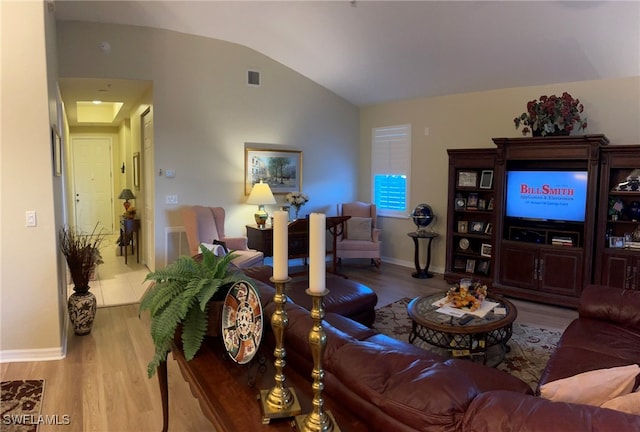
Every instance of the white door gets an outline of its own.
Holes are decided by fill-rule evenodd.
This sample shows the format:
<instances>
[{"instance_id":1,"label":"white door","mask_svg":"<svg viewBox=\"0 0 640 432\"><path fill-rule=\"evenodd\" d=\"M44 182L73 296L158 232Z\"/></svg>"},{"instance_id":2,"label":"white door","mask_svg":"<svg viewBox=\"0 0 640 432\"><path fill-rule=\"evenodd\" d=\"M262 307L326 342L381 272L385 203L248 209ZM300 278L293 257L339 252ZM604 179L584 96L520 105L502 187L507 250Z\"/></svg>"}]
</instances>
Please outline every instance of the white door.
<instances>
[{"instance_id":1,"label":"white door","mask_svg":"<svg viewBox=\"0 0 640 432\"><path fill-rule=\"evenodd\" d=\"M150 108L142 114L142 130L143 156L142 165L143 165L141 190L144 197L144 216L143 239L145 239L145 249L143 254L145 263L151 271L155 271L155 260L154 201L154 165L153 136L153 114Z\"/></svg>"},{"instance_id":2,"label":"white door","mask_svg":"<svg viewBox=\"0 0 640 432\"><path fill-rule=\"evenodd\" d=\"M113 212L111 138L93 137L95 138L72 138L71 142L73 159L74 198L75 202L75 219L76 227L84 232L92 232L98 222L105 233L114 233Z\"/></svg>"}]
</instances>

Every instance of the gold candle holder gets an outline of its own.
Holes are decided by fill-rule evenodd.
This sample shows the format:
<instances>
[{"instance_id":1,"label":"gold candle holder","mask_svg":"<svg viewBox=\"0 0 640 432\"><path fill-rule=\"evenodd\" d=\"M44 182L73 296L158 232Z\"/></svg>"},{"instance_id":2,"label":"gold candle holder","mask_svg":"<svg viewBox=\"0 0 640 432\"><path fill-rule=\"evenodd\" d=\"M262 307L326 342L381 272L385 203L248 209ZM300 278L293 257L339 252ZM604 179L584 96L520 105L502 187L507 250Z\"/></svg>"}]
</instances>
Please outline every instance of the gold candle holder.
<instances>
[{"instance_id":1,"label":"gold candle holder","mask_svg":"<svg viewBox=\"0 0 640 432\"><path fill-rule=\"evenodd\" d=\"M274 361L275 373L274 377L275 383L274 387L260 391L259 397L261 401L262 413L262 424L268 424L271 419L293 417L303 412L294 389L285 387L284 383L286 379L283 371L285 364L286 351L284 347L284 331L288 325L288 317L284 307L287 300L285 289L286 283L291 279L281 280L270 279L275 285L276 291L273 300L276 305L276 310L271 317L271 325L275 338Z\"/></svg>"},{"instance_id":2,"label":"gold candle holder","mask_svg":"<svg viewBox=\"0 0 640 432\"><path fill-rule=\"evenodd\" d=\"M324 371L322 367L322 363L323 355L326 343L326 334L322 326L322 321L324 316L323 299L330 291L326 289L321 293L312 292L307 288L306 293L312 297L312 307L310 315L313 320L313 325L309 333L309 343L313 358L313 362L314 366L312 372L313 383L312 387L314 395L312 401L312 412L308 414L296 416L295 421L295 426L299 432L341 432L331 412L323 410L324 401L322 394L324 387L323 381L324 377Z\"/></svg>"}]
</instances>

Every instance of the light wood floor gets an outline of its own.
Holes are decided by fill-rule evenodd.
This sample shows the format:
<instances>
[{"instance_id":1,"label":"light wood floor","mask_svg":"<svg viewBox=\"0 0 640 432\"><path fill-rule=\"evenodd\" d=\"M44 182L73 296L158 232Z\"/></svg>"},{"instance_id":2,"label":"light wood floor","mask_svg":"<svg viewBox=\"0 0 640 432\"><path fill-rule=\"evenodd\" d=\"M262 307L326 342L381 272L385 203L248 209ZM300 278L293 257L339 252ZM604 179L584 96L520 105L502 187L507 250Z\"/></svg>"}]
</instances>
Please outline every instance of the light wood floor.
<instances>
[{"instance_id":1,"label":"light wood floor","mask_svg":"<svg viewBox=\"0 0 640 432\"><path fill-rule=\"evenodd\" d=\"M146 366L153 353L153 345L149 335L147 315L138 318L138 305L99 308L92 334L80 338L70 333L67 358L59 361L0 363L1 380L28 379L46 379L42 415L69 415L71 422L68 426L41 425L39 431L81 432L85 431L124 432L160 431L162 423L162 410L156 377L147 379ZM441 291L450 286L440 277L420 281L411 277L412 269L385 263L377 270L364 261L345 262L342 271L352 279L369 286L379 295L378 308L401 298ZM202 414L198 404L191 394L171 356L169 360L170 431L212 431L213 427ZM518 322L563 329L577 315L574 310L547 306L521 301L514 301L519 311Z\"/></svg>"}]
</instances>

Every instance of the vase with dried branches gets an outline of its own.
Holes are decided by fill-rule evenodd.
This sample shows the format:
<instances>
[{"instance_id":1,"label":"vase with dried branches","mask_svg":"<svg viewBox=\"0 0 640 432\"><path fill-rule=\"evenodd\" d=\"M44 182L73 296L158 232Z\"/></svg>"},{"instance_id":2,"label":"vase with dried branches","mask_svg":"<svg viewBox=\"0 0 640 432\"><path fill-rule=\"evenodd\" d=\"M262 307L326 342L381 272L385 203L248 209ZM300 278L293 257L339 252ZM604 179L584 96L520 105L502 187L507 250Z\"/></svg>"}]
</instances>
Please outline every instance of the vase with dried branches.
<instances>
[{"instance_id":1,"label":"vase with dried branches","mask_svg":"<svg viewBox=\"0 0 640 432\"><path fill-rule=\"evenodd\" d=\"M68 298L68 311L76 335L86 335L90 333L95 317L97 305L96 298L90 291L89 281L98 264L103 263L99 249L104 239L104 234L97 223L92 232L88 234L82 232L75 228L64 226L59 230L59 247L66 260L74 287L74 293Z\"/></svg>"}]
</instances>

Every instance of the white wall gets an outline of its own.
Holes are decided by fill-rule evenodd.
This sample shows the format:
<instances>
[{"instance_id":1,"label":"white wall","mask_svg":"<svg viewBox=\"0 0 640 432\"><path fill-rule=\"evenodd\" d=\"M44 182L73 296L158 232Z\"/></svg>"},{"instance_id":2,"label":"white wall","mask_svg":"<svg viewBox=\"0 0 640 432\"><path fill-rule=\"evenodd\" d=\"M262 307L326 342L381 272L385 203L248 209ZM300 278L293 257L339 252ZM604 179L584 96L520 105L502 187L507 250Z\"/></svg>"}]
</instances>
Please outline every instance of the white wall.
<instances>
[{"instance_id":1,"label":"white wall","mask_svg":"<svg viewBox=\"0 0 640 432\"><path fill-rule=\"evenodd\" d=\"M155 176L156 257L164 257L164 234L167 227L182 225L179 206L165 205L165 195L178 195L179 204L221 205L227 209L227 235L245 235L245 225L253 222L254 207L244 204L244 142L267 143L274 148L303 150L303 189L311 198L304 211L326 211L335 215L335 203L352 200L357 193L358 151L358 109L326 89L259 53L236 44L168 31L138 27L62 21L58 26L58 48L61 77L142 79L153 81L154 136L155 140L155 171L173 169L176 173L175 179ZM258 69L262 75L262 85L257 88L246 86L246 69ZM110 55L98 50L101 41L108 41L112 47ZM132 117L132 138L136 135Z\"/></svg>"},{"instance_id":2,"label":"white wall","mask_svg":"<svg viewBox=\"0 0 640 432\"><path fill-rule=\"evenodd\" d=\"M366 201L371 199L370 165L371 161L371 130L376 127L412 123L412 141L413 147L411 197L412 208L421 202L430 204L438 218L434 230L442 236L433 242L431 270L443 273L445 262L445 241L447 194L448 157L446 150L452 148L495 148L492 137L517 137L523 135L514 126L513 119L526 110L526 103L542 95L561 94L566 91L583 102L588 123L587 131L574 131L574 134L605 134L613 144L640 144L640 77L568 83L543 86L516 88L409 100L362 108L360 118L360 165L359 198ZM405 233L415 230L415 226L410 219L379 218L379 226L383 231L383 255L396 262L411 266L413 259L413 242ZM430 129L425 136L425 128Z\"/></svg>"},{"instance_id":3,"label":"white wall","mask_svg":"<svg viewBox=\"0 0 640 432\"><path fill-rule=\"evenodd\" d=\"M52 177L52 160L51 125L57 123L56 103L55 20L43 2L1 2L1 88L2 110L1 114L0 227L1 246L0 251L0 319L2 360L17 360L26 355L31 358L55 358L64 355L64 329L61 268L64 268L57 247L57 229L63 219L62 177ZM25 227L25 214L26 210L35 210L37 214L37 227Z\"/></svg>"}]
</instances>

